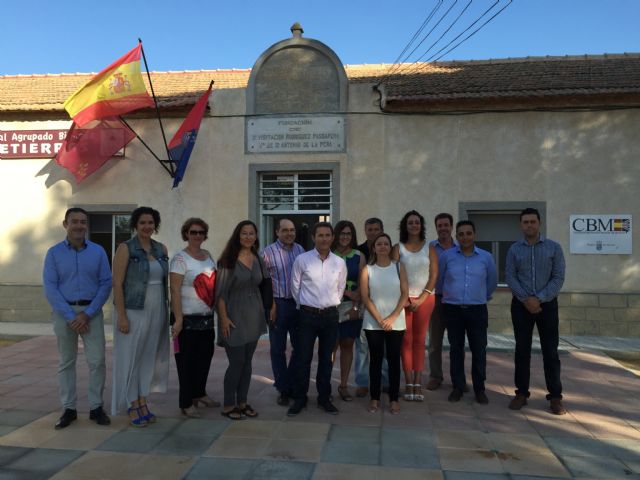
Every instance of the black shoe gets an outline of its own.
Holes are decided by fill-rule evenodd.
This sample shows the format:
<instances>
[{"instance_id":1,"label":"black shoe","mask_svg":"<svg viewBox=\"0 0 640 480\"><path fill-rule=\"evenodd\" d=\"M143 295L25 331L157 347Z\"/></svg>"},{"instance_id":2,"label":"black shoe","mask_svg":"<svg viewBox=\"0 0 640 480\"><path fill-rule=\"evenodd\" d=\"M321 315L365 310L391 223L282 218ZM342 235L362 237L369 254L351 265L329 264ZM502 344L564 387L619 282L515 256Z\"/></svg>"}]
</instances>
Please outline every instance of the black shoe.
<instances>
[{"instance_id":1,"label":"black shoe","mask_svg":"<svg viewBox=\"0 0 640 480\"><path fill-rule=\"evenodd\" d=\"M284 393L280 393L277 399L277 404L281 406L289 406L290 400L289 396L288 395Z\"/></svg>"},{"instance_id":2,"label":"black shoe","mask_svg":"<svg viewBox=\"0 0 640 480\"><path fill-rule=\"evenodd\" d=\"M292 417L293 417L299 414L306 405L304 402L295 401L293 405L289 407L289 408L287 412L287 416Z\"/></svg>"},{"instance_id":3,"label":"black shoe","mask_svg":"<svg viewBox=\"0 0 640 480\"><path fill-rule=\"evenodd\" d=\"M95 421L99 425L110 425L111 423L110 418L107 416L102 407L97 407L96 409L90 410L89 419Z\"/></svg>"},{"instance_id":4,"label":"black shoe","mask_svg":"<svg viewBox=\"0 0 640 480\"><path fill-rule=\"evenodd\" d=\"M459 402L463 395L462 391L456 388L455 387L449 395L448 398L449 403L450 402Z\"/></svg>"},{"instance_id":5,"label":"black shoe","mask_svg":"<svg viewBox=\"0 0 640 480\"><path fill-rule=\"evenodd\" d=\"M327 401L322 403L318 403L318 408L322 409L327 413L331 414L332 415L337 415L340 411L335 407L331 401Z\"/></svg>"},{"instance_id":6,"label":"black shoe","mask_svg":"<svg viewBox=\"0 0 640 480\"><path fill-rule=\"evenodd\" d=\"M71 423L77 419L77 411L73 409L65 409L63 414L56 423L54 428L57 430L65 428L71 424Z\"/></svg>"},{"instance_id":7,"label":"black shoe","mask_svg":"<svg viewBox=\"0 0 640 480\"><path fill-rule=\"evenodd\" d=\"M489 399L484 391L480 391L475 393L475 397L476 401L480 404L485 405L489 403Z\"/></svg>"}]
</instances>

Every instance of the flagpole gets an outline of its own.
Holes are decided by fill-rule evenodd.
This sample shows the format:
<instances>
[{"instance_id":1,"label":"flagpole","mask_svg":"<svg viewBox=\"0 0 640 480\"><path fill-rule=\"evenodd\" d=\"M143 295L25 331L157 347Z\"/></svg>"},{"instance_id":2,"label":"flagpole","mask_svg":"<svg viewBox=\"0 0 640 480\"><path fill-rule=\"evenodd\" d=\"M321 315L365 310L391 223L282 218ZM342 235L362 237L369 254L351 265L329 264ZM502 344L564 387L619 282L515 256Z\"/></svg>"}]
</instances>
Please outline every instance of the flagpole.
<instances>
[{"instance_id":1,"label":"flagpole","mask_svg":"<svg viewBox=\"0 0 640 480\"><path fill-rule=\"evenodd\" d=\"M141 46L141 51L151 90L162 135L165 147L167 154L170 167L170 173L173 178L175 171L174 162L173 162L168 146L161 118L156 96L154 90L143 46L142 45L142 41L139 37L139 43ZM165 169L168 168L163 164L162 164Z\"/></svg>"},{"instance_id":2,"label":"flagpole","mask_svg":"<svg viewBox=\"0 0 640 480\"><path fill-rule=\"evenodd\" d=\"M136 137L143 145L161 165L169 174L172 178L175 176L174 172L167 167L164 163L174 163L170 160L166 161L161 160L149 146L127 122L121 117L118 118L136 135Z\"/></svg>"}]
</instances>

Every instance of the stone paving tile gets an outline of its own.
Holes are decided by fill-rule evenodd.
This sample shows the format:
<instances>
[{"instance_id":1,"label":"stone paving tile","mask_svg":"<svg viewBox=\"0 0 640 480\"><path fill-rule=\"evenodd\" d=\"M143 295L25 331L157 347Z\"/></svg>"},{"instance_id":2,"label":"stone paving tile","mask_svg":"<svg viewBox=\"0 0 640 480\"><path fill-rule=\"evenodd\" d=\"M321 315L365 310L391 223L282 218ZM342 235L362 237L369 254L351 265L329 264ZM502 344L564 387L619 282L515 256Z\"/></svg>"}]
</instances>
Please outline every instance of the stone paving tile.
<instances>
[{"instance_id":1,"label":"stone paving tile","mask_svg":"<svg viewBox=\"0 0 640 480\"><path fill-rule=\"evenodd\" d=\"M31 449L22 447L10 447L4 446L0 448L0 466L5 466L31 451Z\"/></svg>"},{"instance_id":2,"label":"stone paving tile","mask_svg":"<svg viewBox=\"0 0 640 480\"><path fill-rule=\"evenodd\" d=\"M56 431L56 435L44 442L40 443L39 448L65 449L70 450L88 450L95 449L115 434L113 430L104 429L100 430L96 429L78 429L78 428L71 430L69 426L67 429Z\"/></svg>"},{"instance_id":3,"label":"stone paving tile","mask_svg":"<svg viewBox=\"0 0 640 480\"><path fill-rule=\"evenodd\" d=\"M258 438L223 436L217 439L209 449L203 453L204 456L239 458L248 458L259 459L265 457L270 440L269 438Z\"/></svg>"},{"instance_id":4,"label":"stone paving tile","mask_svg":"<svg viewBox=\"0 0 640 480\"><path fill-rule=\"evenodd\" d=\"M183 480L245 480L251 478L251 474L257 469L262 462L261 460L230 459L218 458L199 458L185 476Z\"/></svg>"},{"instance_id":5,"label":"stone paving tile","mask_svg":"<svg viewBox=\"0 0 640 480\"><path fill-rule=\"evenodd\" d=\"M633 472L630 468L620 461L614 458L606 457L588 457L562 456L561 459L573 476L578 477L601 479L623 478L628 479Z\"/></svg>"},{"instance_id":6,"label":"stone paving tile","mask_svg":"<svg viewBox=\"0 0 640 480\"><path fill-rule=\"evenodd\" d=\"M432 470L403 468L383 467L359 465L348 465L325 463L320 463L315 468L312 480L354 480L358 479L377 480L402 479L403 480L444 480L441 470Z\"/></svg>"},{"instance_id":7,"label":"stone paving tile","mask_svg":"<svg viewBox=\"0 0 640 480\"><path fill-rule=\"evenodd\" d=\"M516 453L507 453L499 452L498 457L505 471L514 474L522 474L542 476L551 476L563 478L570 478L571 476L558 459L551 453L541 455L529 452L520 452L516 450Z\"/></svg>"},{"instance_id":8,"label":"stone paving tile","mask_svg":"<svg viewBox=\"0 0 640 480\"><path fill-rule=\"evenodd\" d=\"M577 438L555 437L545 437L544 439L554 454L558 456L593 456L597 457L602 456L607 452L611 452L611 447L608 441L592 438Z\"/></svg>"},{"instance_id":9,"label":"stone paving tile","mask_svg":"<svg viewBox=\"0 0 640 480\"><path fill-rule=\"evenodd\" d=\"M381 447L379 443L375 442L368 442L362 441L358 442L350 441L327 441L324 445L321 456L321 461L327 463L361 464L366 465L380 465L380 453Z\"/></svg>"},{"instance_id":10,"label":"stone paving tile","mask_svg":"<svg viewBox=\"0 0 640 480\"><path fill-rule=\"evenodd\" d=\"M495 452L488 450L457 449L449 448L439 448L438 449L440 459L441 469L449 471L471 472L484 473L504 473L503 467Z\"/></svg>"},{"instance_id":11,"label":"stone paving tile","mask_svg":"<svg viewBox=\"0 0 640 480\"><path fill-rule=\"evenodd\" d=\"M113 435L95 449L102 451L108 451L128 453L149 453L168 435L165 433L158 433L148 432L147 428L142 429L129 429L118 432ZM139 430L145 430L144 432Z\"/></svg>"},{"instance_id":12,"label":"stone paving tile","mask_svg":"<svg viewBox=\"0 0 640 480\"><path fill-rule=\"evenodd\" d=\"M50 477L84 454L84 451L58 450L40 448L32 450L17 458L13 462L7 463L6 468L18 471L46 475Z\"/></svg>"},{"instance_id":13,"label":"stone paving tile","mask_svg":"<svg viewBox=\"0 0 640 480\"><path fill-rule=\"evenodd\" d=\"M529 421L528 421L523 417L518 420L512 420L510 419L504 420L489 418L480 419L480 424L482 432L516 433L534 435L538 435L538 433Z\"/></svg>"},{"instance_id":14,"label":"stone paving tile","mask_svg":"<svg viewBox=\"0 0 640 480\"><path fill-rule=\"evenodd\" d=\"M104 480L113 480L170 479L177 479L182 478L195 462L194 458L186 456L158 455L141 455L133 453L124 453L92 451L87 453L52 477L52 480L96 480L96 472L100 472L99 479Z\"/></svg>"},{"instance_id":15,"label":"stone paving tile","mask_svg":"<svg viewBox=\"0 0 640 480\"><path fill-rule=\"evenodd\" d=\"M445 471L444 476L445 480L503 480L511 478L508 474L489 474L481 473L463 472L459 472ZM543 480L538 477L537 480ZM544 480L549 480L545 478Z\"/></svg>"},{"instance_id":16,"label":"stone paving tile","mask_svg":"<svg viewBox=\"0 0 640 480\"><path fill-rule=\"evenodd\" d=\"M279 422L271 421L255 421L251 419L239 421L229 421L230 424L223 433L223 437L239 437L262 438L271 438L279 427Z\"/></svg>"},{"instance_id":17,"label":"stone paving tile","mask_svg":"<svg viewBox=\"0 0 640 480\"><path fill-rule=\"evenodd\" d=\"M491 450L493 446L486 434L484 432L471 430L467 431L461 430L456 431L439 431L436 433L437 437L437 444L439 447L450 448L474 449Z\"/></svg>"},{"instance_id":18,"label":"stone paving tile","mask_svg":"<svg viewBox=\"0 0 640 480\"><path fill-rule=\"evenodd\" d=\"M319 462L325 443L324 441L306 440L276 439L272 439L267 446L263 457L279 460L309 462Z\"/></svg>"},{"instance_id":19,"label":"stone paving tile","mask_svg":"<svg viewBox=\"0 0 640 480\"><path fill-rule=\"evenodd\" d=\"M328 437L331 427L331 425L324 423L318 423L300 422L290 421L292 422L280 423L276 429L273 436L275 438L294 440L302 439L307 440L325 441Z\"/></svg>"},{"instance_id":20,"label":"stone paving tile","mask_svg":"<svg viewBox=\"0 0 640 480\"><path fill-rule=\"evenodd\" d=\"M389 467L403 467L427 469L436 470L440 468L440 462L438 450L432 446L419 444L405 445L393 444L389 445L383 442L381 453L381 465Z\"/></svg>"},{"instance_id":21,"label":"stone paving tile","mask_svg":"<svg viewBox=\"0 0 640 480\"><path fill-rule=\"evenodd\" d=\"M640 441L632 440L606 439L608 450L612 452L615 457L624 461L630 460L631 461L640 462Z\"/></svg>"},{"instance_id":22,"label":"stone paving tile","mask_svg":"<svg viewBox=\"0 0 640 480\"><path fill-rule=\"evenodd\" d=\"M216 438L214 435L190 434L178 434L174 433L165 437L150 450L153 453L160 454L164 454L194 456L199 456L205 452L212 445Z\"/></svg>"},{"instance_id":23,"label":"stone paving tile","mask_svg":"<svg viewBox=\"0 0 640 480\"><path fill-rule=\"evenodd\" d=\"M253 480L271 480L275 479L288 480L298 480L311 478L314 468L314 464L310 463L297 462L269 461L262 461L253 471L250 478Z\"/></svg>"},{"instance_id":24,"label":"stone paving tile","mask_svg":"<svg viewBox=\"0 0 640 480\"><path fill-rule=\"evenodd\" d=\"M330 430L328 439L332 442L349 442L368 443L378 445L380 444L380 429L376 427L345 426L339 425L333 425Z\"/></svg>"},{"instance_id":25,"label":"stone paving tile","mask_svg":"<svg viewBox=\"0 0 640 480\"><path fill-rule=\"evenodd\" d=\"M494 450L501 452L519 454L524 452L539 455L552 454L547 444L538 435L514 434L507 434L503 433L489 432L487 437L492 445Z\"/></svg>"},{"instance_id":26,"label":"stone paving tile","mask_svg":"<svg viewBox=\"0 0 640 480\"><path fill-rule=\"evenodd\" d=\"M5 426L14 426L18 427L23 426L30 423L43 416L42 412L32 411L18 411L13 410L9 411L0 411L0 425Z\"/></svg>"},{"instance_id":27,"label":"stone paving tile","mask_svg":"<svg viewBox=\"0 0 640 480\"><path fill-rule=\"evenodd\" d=\"M186 419L178 423L175 427L172 433L177 434L183 434L187 435L191 434L204 435L211 435L217 437L225 431L229 427L229 423L224 420L211 420L202 418L200 419Z\"/></svg>"}]
</instances>

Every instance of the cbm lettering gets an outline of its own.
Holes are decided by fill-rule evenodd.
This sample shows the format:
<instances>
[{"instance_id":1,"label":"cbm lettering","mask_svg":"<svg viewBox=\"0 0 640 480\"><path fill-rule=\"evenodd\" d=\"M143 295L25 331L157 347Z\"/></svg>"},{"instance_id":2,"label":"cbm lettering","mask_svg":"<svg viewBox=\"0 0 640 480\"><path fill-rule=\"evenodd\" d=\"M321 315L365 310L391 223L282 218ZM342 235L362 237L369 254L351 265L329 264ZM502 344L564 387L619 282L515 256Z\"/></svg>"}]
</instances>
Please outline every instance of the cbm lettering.
<instances>
[{"instance_id":1,"label":"cbm lettering","mask_svg":"<svg viewBox=\"0 0 640 480\"><path fill-rule=\"evenodd\" d=\"M589 218L578 218L573 221L572 226L574 231L581 232L600 232L605 231L609 232L613 231L613 220L609 219L605 221L601 219Z\"/></svg>"}]
</instances>

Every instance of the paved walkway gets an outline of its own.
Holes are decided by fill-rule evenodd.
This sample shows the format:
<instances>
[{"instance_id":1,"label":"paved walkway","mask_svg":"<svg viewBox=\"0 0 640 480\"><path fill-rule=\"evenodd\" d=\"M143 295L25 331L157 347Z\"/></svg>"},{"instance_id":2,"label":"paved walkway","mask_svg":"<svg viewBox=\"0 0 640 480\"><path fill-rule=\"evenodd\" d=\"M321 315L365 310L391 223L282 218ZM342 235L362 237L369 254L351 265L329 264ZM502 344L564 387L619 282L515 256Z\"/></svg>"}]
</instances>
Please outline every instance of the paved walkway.
<instances>
[{"instance_id":1,"label":"paved walkway","mask_svg":"<svg viewBox=\"0 0 640 480\"><path fill-rule=\"evenodd\" d=\"M79 419L66 429L57 431L52 428L60 412L57 395L57 351L49 324L46 333L0 349L0 479L9 479L219 479L472 479L640 478L640 379L603 353L601 349L640 352L640 339L563 339L563 379L568 415L557 417L547 412L541 356L535 353L532 360L532 397L529 405L517 413L506 408L512 392L513 360L508 337L492 336L488 358L487 406L477 405L469 393L457 404L448 403L449 384L434 392L426 392L424 403L401 401L402 413L394 417L384 409L373 415L366 411L366 398L347 403L336 400L340 414L332 417L315 408L313 391L309 408L293 419L286 417L286 409L276 405L268 354L268 342L261 341L255 357L250 402L261 413L258 419L233 422L220 417L219 409L203 409L203 419L183 419L177 408L177 378L172 365L169 393L151 395L150 400L159 422L141 430L129 427L125 416L114 417L110 427L99 427L87 419L87 369L81 357L78 364ZM209 383L211 395L219 399L226 360L223 350L216 348ZM9 333L1 322L0 335L27 335L19 332ZM111 389L108 383L104 400L108 409ZM32 334L38 329L31 324Z\"/></svg>"}]
</instances>

